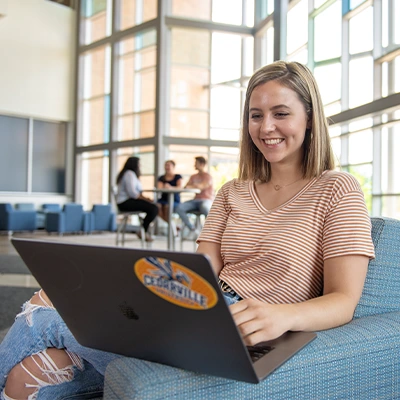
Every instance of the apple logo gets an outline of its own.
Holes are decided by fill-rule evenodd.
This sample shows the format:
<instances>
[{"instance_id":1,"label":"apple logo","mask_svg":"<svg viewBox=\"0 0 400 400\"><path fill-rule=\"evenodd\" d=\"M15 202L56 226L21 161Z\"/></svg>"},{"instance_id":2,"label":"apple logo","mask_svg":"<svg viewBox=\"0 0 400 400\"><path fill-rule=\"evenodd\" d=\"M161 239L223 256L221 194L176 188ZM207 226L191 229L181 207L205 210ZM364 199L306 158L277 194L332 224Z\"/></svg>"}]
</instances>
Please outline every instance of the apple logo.
<instances>
[{"instance_id":1,"label":"apple logo","mask_svg":"<svg viewBox=\"0 0 400 400\"><path fill-rule=\"evenodd\" d=\"M138 320L139 318L138 314L135 311L130 305L128 305L126 301L119 305L119 307L122 313L127 319L134 320Z\"/></svg>"}]
</instances>

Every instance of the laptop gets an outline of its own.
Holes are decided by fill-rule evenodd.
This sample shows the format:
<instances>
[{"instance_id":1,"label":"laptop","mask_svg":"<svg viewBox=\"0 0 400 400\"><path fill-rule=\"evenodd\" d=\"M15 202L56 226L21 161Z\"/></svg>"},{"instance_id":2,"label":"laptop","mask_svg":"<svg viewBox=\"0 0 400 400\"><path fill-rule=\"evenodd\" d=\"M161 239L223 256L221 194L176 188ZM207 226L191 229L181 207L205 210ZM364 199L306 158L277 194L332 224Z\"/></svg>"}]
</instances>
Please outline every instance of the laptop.
<instances>
[{"instance_id":1,"label":"laptop","mask_svg":"<svg viewBox=\"0 0 400 400\"><path fill-rule=\"evenodd\" d=\"M40 285L45 291L78 342L84 346L164 364L196 372L252 383L260 382L316 337L314 332L288 332L277 339L247 348L242 339L224 299L208 257L202 254L156 250L88 245L13 238L12 243Z\"/></svg>"}]
</instances>

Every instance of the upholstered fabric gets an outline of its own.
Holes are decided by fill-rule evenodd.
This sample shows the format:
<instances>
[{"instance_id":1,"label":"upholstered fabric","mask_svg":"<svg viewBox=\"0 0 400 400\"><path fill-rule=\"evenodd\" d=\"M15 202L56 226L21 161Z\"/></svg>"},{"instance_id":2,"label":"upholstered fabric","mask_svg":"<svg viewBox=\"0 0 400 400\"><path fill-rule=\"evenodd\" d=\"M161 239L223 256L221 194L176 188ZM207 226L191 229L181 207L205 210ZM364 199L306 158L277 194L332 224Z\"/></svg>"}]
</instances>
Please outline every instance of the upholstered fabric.
<instances>
[{"instance_id":1,"label":"upholstered fabric","mask_svg":"<svg viewBox=\"0 0 400 400\"><path fill-rule=\"evenodd\" d=\"M103 204L94 204L92 210L89 214L89 232L96 231L116 231L116 214L112 211L111 204L101 205Z\"/></svg>"},{"instance_id":2,"label":"upholstered fabric","mask_svg":"<svg viewBox=\"0 0 400 400\"><path fill-rule=\"evenodd\" d=\"M112 362L107 369L105 378L104 399L108 400L125 399L189 399L193 400L214 399L271 399L276 400L299 399L356 399L360 400L385 399L400 399L400 313L399 309L400 285L400 273L398 269L400 261L400 221L386 218L372 218L374 244L376 249L376 259L370 262L365 288L356 312L356 318L348 324L334 329L318 332L317 338L279 368L260 384L249 384L195 373L163 365L131 358L124 358Z\"/></svg>"},{"instance_id":3,"label":"upholstered fabric","mask_svg":"<svg viewBox=\"0 0 400 400\"><path fill-rule=\"evenodd\" d=\"M356 309L355 314L355 318L381 313L396 311L400 311L400 223L398 220L386 218L372 218L372 236L375 247L376 258L369 263L368 272L362 296Z\"/></svg>"},{"instance_id":4,"label":"upholstered fabric","mask_svg":"<svg viewBox=\"0 0 400 400\"><path fill-rule=\"evenodd\" d=\"M0 230L5 230L10 232L15 231L34 231L36 228L36 211L32 210L17 210L9 203L0 203Z\"/></svg>"},{"instance_id":5,"label":"upholstered fabric","mask_svg":"<svg viewBox=\"0 0 400 400\"><path fill-rule=\"evenodd\" d=\"M84 213L82 204L69 203L65 204L62 211L56 212L51 211L46 213L45 224L45 228L47 232L56 232L60 234L74 232L88 232L89 230L88 214Z\"/></svg>"}]
</instances>

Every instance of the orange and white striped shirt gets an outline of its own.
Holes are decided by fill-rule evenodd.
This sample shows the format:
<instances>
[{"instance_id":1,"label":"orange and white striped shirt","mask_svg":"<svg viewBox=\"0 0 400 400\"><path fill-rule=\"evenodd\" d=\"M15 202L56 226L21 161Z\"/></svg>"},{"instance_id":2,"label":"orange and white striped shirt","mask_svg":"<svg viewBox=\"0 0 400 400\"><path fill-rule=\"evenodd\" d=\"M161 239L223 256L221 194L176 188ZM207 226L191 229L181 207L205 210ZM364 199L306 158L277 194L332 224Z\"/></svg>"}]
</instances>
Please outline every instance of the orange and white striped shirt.
<instances>
[{"instance_id":1,"label":"orange and white striped shirt","mask_svg":"<svg viewBox=\"0 0 400 400\"><path fill-rule=\"evenodd\" d=\"M334 257L349 255L363 255L374 259L374 249L371 237L371 223L359 183L353 176L345 172L325 171L320 177L314 178L298 193L288 201L277 208L268 211L261 203L256 193L254 182L233 180L227 183L219 190L198 240L220 243L223 266L219 277L229 285L243 298L253 298L272 304L301 302L320 295L323 287L323 272L324 260Z\"/></svg>"}]
</instances>

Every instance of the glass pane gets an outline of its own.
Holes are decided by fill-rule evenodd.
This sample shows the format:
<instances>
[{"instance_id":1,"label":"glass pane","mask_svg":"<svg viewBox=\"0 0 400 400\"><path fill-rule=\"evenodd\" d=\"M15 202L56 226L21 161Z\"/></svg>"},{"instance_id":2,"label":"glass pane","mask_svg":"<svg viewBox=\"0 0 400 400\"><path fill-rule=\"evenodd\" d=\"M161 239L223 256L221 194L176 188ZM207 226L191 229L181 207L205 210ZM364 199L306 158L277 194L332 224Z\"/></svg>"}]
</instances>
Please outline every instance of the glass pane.
<instances>
[{"instance_id":1,"label":"glass pane","mask_svg":"<svg viewBox=\"0 0 400 400\"><path fill-rule=\"evenodd\" d=\"M331 139L331 144L335 158L335 165L340 165L341 151L341 141L340 137L336 137Z\"/></svg>"},{"instance_id":2,"label":"glass pane","mask_svg":"<svg viewBox=\"0 0 400 400\"><path fill-rule=\"evenodd\" d=\"M131 115L120 116L118 119L118 141L130 140L149 137L153 137L155 133L155 111L150 111L146 112L135 113Z\"/></svg>"},{"instance_id":3,"label":"glass pane","mask_svg":"<svg viewBox=\"0 0 400 400\"><path fill-rule=\"evenodd\" d=\"M85 210L90 210L94 204L107 204L109 197L108 179L109 163L108 151L102 151L86 152L81 155L78 160L78 164L80 161L81 181L81 202Z\"/></svg>"},{"instance_id":4,"label":"glass pane","mask_svg":"<svg viewBox=\"0 0 400 400\"><path fill-rule=\"evenodd\" d=\"M382 196L382 205L381 216L397 219L400 219L400 196Z\"/></svg>"},{"instance_id":5,"label":"glass pane","mask_svg":"<svg viewBox=\"0 0 400 400\"><path fill-rule=\"evenodd\" d=\"M287 15L287 53L290 54L300 47L307 43L308 39L308 0L302 0L291 9L290 9Z\"/></svg>"},{"instance_id":6,"label":"glass pane","mask_svg":"<svg viewBox=\"0 0 400 400\"><path fill-rule=\"evenodd\" d=\"M364 164L366 165L350 166L348 171L357 179L361 186L369 213L371 213L372 209L372 164Z\"/></svg>"},{"instance_id":7,"label":"glass pane","mask_svg":"<svg viewBox=\"0 0 400 400\"><path fill-rule=\"evenodd\" d=\"M109 96L107 96L83 102L83 109L82 124L79 144L84 146L109 142L109 127L110 117Z\"/></svg>"},{"instance_id":8,"label":"glass pane","mask_svg":"<svg viewBox=\"0 0 400 400\"><path fill-rule=\"evenodd\" d=\"M365 1L366 0L350 0L350 8L351 10L355 8L359 5Z\"/></svg>"},{"instance_id":9,"label":"glass pane","mask_svg":"<svg viewBox=\"0 0 400 400\"><path fill-rule=\"evenodd\" d=\"M394 59L394 92L396 93L400 92L400 56L399 56Z\"/></svg>"},{"instance_id":10,"label":"glass pane","mask_svg":"<svg viewBox=\"0 0 400 400\"><path fill-rule=\"evenodd\" d=\"M249 27L253 27L254 25L254 14L255 0L244 0L245 2L246 11L245 18L245 25Z\"/></svg>"},{"instance_id":11,"label":"glass pane","mask_svg":"<svg viewBox=\"0 0 400 400\"><path fill-rule=\"evenodd\" d=\"M225 86L226 87L220 86L221 87L216 87L211 90L211 100L210 123L211 128L217 128L234 129L237 133L240 128L241 114L241 92L240 88L236 88ZM212 139L227 140L238 140L237 134L233 135L231 131L228 137L212 137Z\"/></svg>"},{"instance_id":12,"label":"glass pane","mask_svg":"<svg viewBox=\"0 0 400 400\"><path fill-rule=\"evenodd\" d=\"M349 107L353 108L363 104L371 102L373 99L373 61L372 57L365 57L357 59L351 60L349 64Z\"/></svg>"},{"instance_id":13,"label":"glass pane","mask_svg":"<svg viewBox=\"0 0 400 400\"><path fill-rule=\"evenodd\" d=\"M242 41L240 36L236 35L221 33L212 33L212 45L211 68L211 82L213 83L224 82L240 78L241 72L241 59Z\"/></svg>"},{"instance_id":14,"label":"glass pane","mask_svg":"<svg viewBox=\"0 0 400 400\"><path fill-rule=\"evenodd\" d=\"M28 119L19 118L4 116L0 116L0 138L1 142L0 151L0 172L0 191L27 191L28 179L28 135L29 123ZM5 173L5 171L12 171L12 173Z\"/></svg>"},{"instance_id":15,"label":"glass pane","mask_svg":"<svg viewBox=\"0 0 400 400\"><path fill-rule=\"evenodd\" d=\"M186 29L174 28L172 31L172 63L181 64L186 64L198 66L209 67L210 63L210 47L211 35L209 31L202 30Z\"/></svg>"},{"instance_id":16,"label":"glass pane","mask_svg":"<svg viewBox=\"0 0 400 400\"><path fill-rule=\"evenodd\" d=\"M185 110L171 109L170 118L170 136L177 137L201 138L203 139L208 138L209 124L209 113L200 111Z\"/></svg>"},{"instance_id":17,"label":"glass pane","mask_svg":"<svg viewBox=\"0 0 400 400\"><path fill-rule=\"evenodd\" d=\"M324 104L329 104L341 98L341 65L342 64L338 63L331 64L322 66L314 68L314 74L318 84L322 98Z\"/></svg>"},{"instance_id":18,"label":"glass pane","mask_svg":"<svg viewBox=\"0 0 400 400\"><path fill-rule=\"evenodd\" d=\"M171 84L170 90L171 94L170 129L170 135L173 136L208 138L209 124L210 68L210 32L197 30L172 29L172 51Z\"/></svg>"},{"instance_id":19,"label":"glass pane","mask_svg":"<svg viewBox=\"0 0 400 400\"><path fill-rule=\"evenodd\" d=\"M212 0L212 21L222 23L237 25L242 25L242 0ZM229 9L229 12L226 11Z\"/></svg>"},{"instance_id":20,"label":"glass pane","mask_svg":"<svg viewBox=\"0 0 400 400\"><path fill-rule=\"evenodd\" d=\"M274 60L274 29L275 28L272 27L268 28L265 34L260 38L261 42L260 44L261 50L261 55L262 65L266 65L272 63Z\"/></svg>"},{"instance_id":21,"label":"glass pane","mask_svg":"<svg viewBox=\"0 0 400 400\"><path fill-rule=\"evenodd\" d=\"M387 128L382 128L382 141L381 164L382 168L381 185L381 189L383 193L400 193L400 181L398 178L398 172L400 169L400 159L398 155L400 151L400 125L398 124L389 129Z\"/></svg>"},{"instance_id":22,"label":"glass pane","mask_svg":"<svg viewBox=\"0 0 400 400\"><path fill-rule=\"evenodd\" d=\"M210 81L210 74L208 69L204 69L180 66L173 66L171 74L171 107L182 108L209 109L209 90L208 86Z\"/></svg>"},{"instance_id":23,"label":"glass pane","mask_svg":"<svg viewBox=\"0 0 400 400\"><path fill-rule=\"evenodd\" d=\"M316 9L318 8L326 2L328 0L314 0L314 8Z\"/></svg>"},{"instance_id":24,"label":"glass pane","mask_svg":"<svg viewBox=\"0 0 400 400\"><path fill-rule=\"evenodd\" d=\"M118 127L117 140L127 140L148 137L153 137L155 134L155 115L156 79L156 36L154 30L121 41L119 48L120 55L118 65Z\"/></svg>"},{"instance_id":25,"label":"glass pane","mask_svg":"<svg viewBox=\"0 0 400 400\"><path fill-rule=\"evenodd\" d=\"M111 19L112 11L111 13L112 1L110 0L82 0L81 7L81 18L82 36L83 44L88 44L101 39L111 34Z\"/></svg>"},{"instance_id":26,"label":"glass pane","mask_svg":"<svg viewBox=\"0 0 400 400\"><path fill-rule=\"evenodd\" d=\"M382 46L387 48L389 39L388 38L389 29L388 26L389 17L388 6L388 0L382 0Z\"/></svg>"},{"instance_id":27,"label":"glass pane","mask_svg":"<svg viewBox=\"0 0 400 400\"><path fill-rule=\"evenodd\" d=\"M123 30L156 18L157 16L157 0L121 0L120 13L120 29Z\"/></svg>"},{"instance_id":28,"label":"glass pane","mask_svg":"<svg viewBox=\"0 0 400 400\"><path fill-rule=\"evenodd\" d=\"M102 46L84 54L81 59L83 72L82 77L82 95L84 99L86 99L105 94L110 92L110 58L111 54L109 45L106 47Z\"/></svg>"},{"instance_id":29,"label":"glass pane","mask_svg":"<svg viewBox=\"0 0 400 400\"><path fill-rule=\"evenodd\" d=\"M211 0L201 0L203 1L195 0L172 0L172 15L177 16L191 18L210 20L211 18Z\"/></svg>"},{"instance_id":30,"label":"glass pane","mask_svg":"<svg viewBox=\"0 0 400 400\"><path fill-rule=\"evenodd\" d=\"M400 2L397 0L398 1L393 1L393 8L394 8L393 12L394 18L393 16L393 21L397 21L394 24L394 40L395 44L400 44L400 24L397 22L400 21Z\"/></svg>"},{"instance_id":31,"label":"glass pane","mask_svg":"<svg viewBox=\"0 0 400 400\"><path fill-rule=\"evenodd\" d=\"M64 124L40 121L34 121L33 126L32 172L32 192L44 192L65 193L66 153L66 128Z\"/></svg>"},{"instance_id":32,"label":"glass pane","mask_svg":"<svg viewBox=\"0 0 400 400\"><path fill-rule=\"evenodd\" d=\"M342 20L341 7L341 2L337 1L321 13L315 17L314 41L315 45L315 52L314 57L315 61L319 61L336 57L340 57L341 53L341 24Z\"/></svg>"},{"instance_id":33,"label":"glass pane","mask_svg":"<svg viewBox=\"0 0 400 400\"><path fill-rule=\"evenodd\" d=\"M212 175L213 179L214 190L217 191L221 188L223 184L234 178L237 178L238 174L238 168L239 148L210 147L210 174Z\"/></svg>"},{"instance_id":34,"label":"glass pane","mask_svg":"<svg viewBox=\"0 0 400 400\"><path fill-rule=\"evenodd\" d=\"M366 51L372 50L373 46L373 10L372 5L349 20L349 48L350 54L354 54Z\"/></svg>"},{"instance_id":35,"label":"glass pane","mask_svg":"<svg viewBox=\"0 0 400 400\"><path fill-rule=\"evenodd\" d=\"M362 163L367 162L371 162L373 155L372 131L370 130L354 133L349 136L349 163L354 164Z\"/></svg>"}]
</instances>

